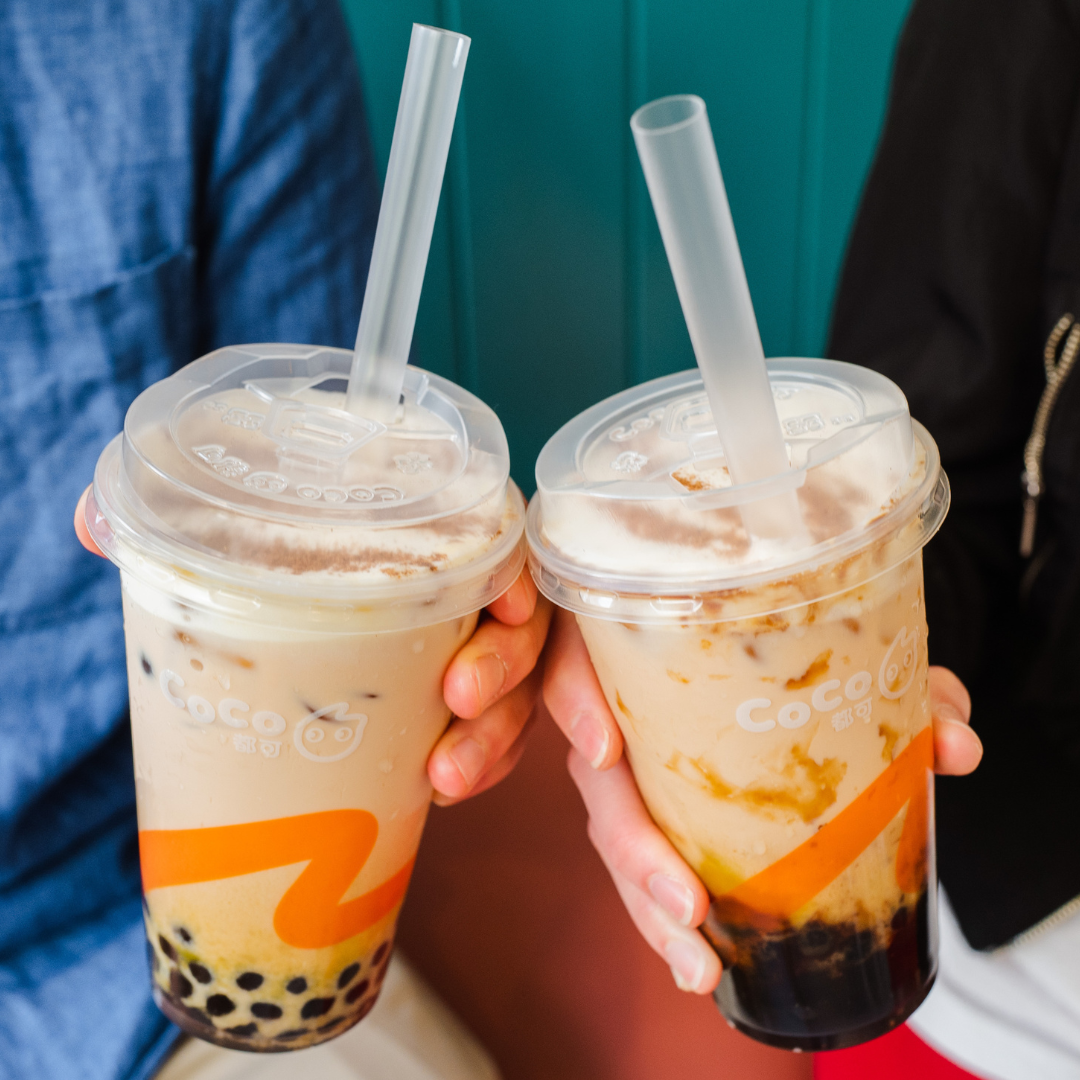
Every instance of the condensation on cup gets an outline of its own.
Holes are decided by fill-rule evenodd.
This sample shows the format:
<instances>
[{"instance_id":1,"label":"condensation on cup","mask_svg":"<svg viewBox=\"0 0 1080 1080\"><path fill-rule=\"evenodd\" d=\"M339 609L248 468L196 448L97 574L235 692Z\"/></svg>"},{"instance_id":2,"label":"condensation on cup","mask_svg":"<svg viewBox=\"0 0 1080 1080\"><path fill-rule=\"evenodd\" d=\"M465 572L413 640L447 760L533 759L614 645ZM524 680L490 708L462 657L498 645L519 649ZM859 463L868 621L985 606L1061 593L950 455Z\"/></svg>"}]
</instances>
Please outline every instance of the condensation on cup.
<instances>
[{"instance_id":1,"label":"condensation on cup","mask_svg":"<svg viewBox=\"0 0 1080 1080\"><path fill-rule=\"evenodd\" d=\"M309 1046L341 1034L369 1012L379 992L431 796L425 761L449 719L440 684L450 659L473 631L479 610L511 586L524 562L522 497L510 480L506 436L495 414L477 398L438 376L409 367L400 405L388 426L358 417L343 408L352 352L295 345L254 345L217 350L143 392L130 407L123 431L100 457L86 514L90 533L121 570L147 939L155 999L168 1017L189 1033L236 1050L279 1051Z\"/></svg>"},{"instance_id":2,"label":"condensation on cup","mask_svg":"<svg viewBox=\"0 0 1080 1080\"><path fill-rule=\"evenodd\" d=\"M865 1041L903 1022L927 995L937 969L931 725L921 551L948 510L949 491L933 439L910 415L901 390L873 371L825 360L781 359L768 362L770 384L792 468L771 480L733 487L699 372L672 375L624 392L580 414L549 441L537 462L538 493L528 511L531 570L543 594L575 613L607 699L622 729L630 764L651 815L704 882L713 901L704 931L725 965L716 1001L731 1024L762 1042L791 1049L829 1050ZM802 524L776 539L754 537L743 523L794 492Z\"/></svg>"}]
</instances>

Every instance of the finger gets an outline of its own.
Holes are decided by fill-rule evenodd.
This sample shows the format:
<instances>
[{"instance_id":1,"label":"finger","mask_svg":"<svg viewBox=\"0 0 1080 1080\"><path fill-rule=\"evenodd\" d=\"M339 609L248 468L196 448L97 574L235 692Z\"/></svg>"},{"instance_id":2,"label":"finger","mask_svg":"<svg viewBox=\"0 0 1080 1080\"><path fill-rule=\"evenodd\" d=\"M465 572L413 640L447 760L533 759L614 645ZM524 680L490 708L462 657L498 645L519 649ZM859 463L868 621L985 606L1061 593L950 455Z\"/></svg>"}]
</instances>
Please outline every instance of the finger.
<instances>
[{"instance_id":1,"label":"finger","mask_svg":"<svg viewBox=\"0 0 1080 1080\"><path fill-rule=\"evenodd\" d=\"M518 738L538 699L542 674L537 669L512 691L475 718L455 718L428 758L428 775L437 792L452 799L462 798L475 790L488 772L502 759Z\"/></svg>"},{"instance_id":2,"label":"finger","mask_svg":"<svg viewBox=\"0 0 1080 1080\"><path fill-rule=\"evenodd\" d=\"M971 702L967 689L955 674L943 667L931 667L929 671L930 679L930 697L934 736L935 770L938 774L960 776L969 774L977 767L983 755L983 748L980 738L970 726Z\"/></svg>"},{"instance_id":3,"label":"finger","mask_svg":"<svg viewBox=\"0 0 1080 1080\"><path fill-rule=\"evenodd\" d=\"M518 626L527 622L532 616L536 606L538 593L530 573L526 566L507 592L488 605L487 609L494 618L507 625Z\"/></svg>"},{"instance_id":4,"label":"finger","mask_svg":"<svg viewBox=\"0 0 1080 1080\"><path fill-rule=\"evenodd\" d=\"M942 715L968 723L971 715L971 698L964 684L950 669L940 666L930 666L929 671L929 692L933 715Z\"/></svg>"},{"instance_id":5,"label":"finger","mask_svg":"<svg viewBox=\"0 0 1080 1080\"><path fill-rule=\"evenodd\" d=\"M604 773L591 769L578 751L571 751L568 763L570 772L581 793L589 814L590 836L610 870L626 880L628 884L660 905L673 920L685 927L699 926L707 914L709 899L704 886L653 821L643 803L625 758Z\"/></svg>"},{"instance_id":6,"label":"finger","mask_svg":"<svg viewBox=\"0 0 1080 1080\"><path fill-rule=\"evenodd\" d=\"M521 626L509 626L493 618L483 621L471 638L454 657L444 678L444 697L455 716L474 719L521 683L535 667L545 641L553 607L545 598L538 598L531 618Z\"/></svg>"},{"instance_id":7,"label":"finger","mask_svg":"<svg viewBox=\"0 0 1080 1080\"><path fill-rule=\"evenodd\" d=\"M527 719L520 733L510 747L494 765L486 771L474 788L465 796L457 798L448 796L436 791L432 799L438 806L450 806L480 794L497 784L513 771L525 750L527 741L536 721L537 713L535 708Z\"/></svg>"},{"instance_id":8,"label":"finger","mask_svg":"<svg viewBox=\"0 0 1080 1080\"><path fill-rule=\"evenodd\" d=\"M74 526L77 537L84 548L91 553L99 556L105 557L89 532L85 518L85 512L87 499L92 487L88 486L82 494L77 504L74 519Z\"/></svg>"},{"instance_id":9,"label":"finger","mask_svg":"<svg viewBox=\"0 0 1080 1080\"><path fill-rule=\"evenodd\" d=\"M558 611L553 622L546 653L544 688L544 700L555 721L573 746L594 769L608 769L621 758L623 746L621 733L608 705L590 660L586 646L575 618L570 612Z\"/></svg>"},{"instance_id":10,"label":"finger","mask_svg":"<svg viewBox=\"0 0 1080 1080\"><path fill-rule=\"evenodd\" d=\"M652 949L668 963L677 986L686 991L701 994L711 993L718 983L722 970L719 959L700 933L677 924L652 897L642 892L604 861L626 909L639 932ZM597 844L590 825L590 838ZM604 854L601 848L596 846L603 860Z\"/></svg>"}]
</instances>

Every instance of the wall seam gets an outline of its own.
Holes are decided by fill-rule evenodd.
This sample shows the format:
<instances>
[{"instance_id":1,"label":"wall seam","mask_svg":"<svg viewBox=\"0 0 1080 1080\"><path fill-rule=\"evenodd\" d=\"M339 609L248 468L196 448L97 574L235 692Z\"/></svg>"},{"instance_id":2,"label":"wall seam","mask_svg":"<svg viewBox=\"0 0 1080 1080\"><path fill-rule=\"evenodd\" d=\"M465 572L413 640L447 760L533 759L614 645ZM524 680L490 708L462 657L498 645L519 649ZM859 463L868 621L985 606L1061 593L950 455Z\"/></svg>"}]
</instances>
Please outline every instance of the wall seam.
<instances>
[{"instance_id":1,"label":"wall seam","mask_svg":"<svg viewBox=\"0 0 1080 1080\"><path fill-rule=\"evenodd\" d=\"M825 146L825 122L828 70L830 0L807 0L807 23L804 74L802 128L800 142L792 338L795 354L810 355L822 351L819 277L822 201Z\"/></svg>"},{"instance_id":2,"label":"wall seam","mask_svg":"<svg viewBox=\"0 0 1080 1080\"><path fill-rule=\"evenodd\" d=\"M623 119L624 173L624 316L623 321L624 351L623 376L625 385L635 385L646 380L646 296L647 230L649 206L646 189L629 123L631 113L647 99L647 0L623 0L624 39L624 115Z\"/></svg>"},{"instance_id":3,"label":"wall seam","mask_svg":"<svg viewBox=\"0 0 1080 1080\"><path fill-rule=\"evenodd\" d=\"M444 186L450 247L450 290L453 334L454 378L457 383L474 393L480 395L480 376L476 327L476 306L469 176L466 113L468 73L467 67L450 147ZM453 32L464 33L460 0L439 0L437 9L440 26Z\"/></svg>"}]
</instances>

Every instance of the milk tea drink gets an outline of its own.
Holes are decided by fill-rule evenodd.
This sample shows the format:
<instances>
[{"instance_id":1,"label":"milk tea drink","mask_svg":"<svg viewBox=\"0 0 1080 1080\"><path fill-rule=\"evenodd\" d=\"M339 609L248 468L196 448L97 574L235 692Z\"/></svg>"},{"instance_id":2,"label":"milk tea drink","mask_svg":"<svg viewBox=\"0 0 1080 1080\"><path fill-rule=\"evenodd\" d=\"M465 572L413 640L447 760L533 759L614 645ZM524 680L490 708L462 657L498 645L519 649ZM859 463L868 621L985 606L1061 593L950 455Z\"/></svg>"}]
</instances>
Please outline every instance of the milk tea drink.
<instances>
[{"instance_id":1,"label":"milk tea drink","mask_svg":"<svg viewBox=\"0 0 1080 1080\"><path fill-rule=\"evenodd\" d=\"M606 697L621 728L637 784L654 819L706 884L713 901L704 931L725 965L716 1001L730 1023L761 1041L795 1050L852 1046L903 1022L930 990L936 967L932 765L921 549L944 517L949 492L931 436L911 419L899 388L873 372L824 360L770 360L770 381L793 468L766 484L732 486L697 372L664 378L618 395L583 414L554 437L537 460L538 495L529 510L530 561L539 586L552 600L575 612ZM747 533L739 507L794 490L803 521L789 536L764 541Z\"/></svg>"},{"instance_id":2,"label":"milk tea drink","mask_svg":"<svg viewBox=\"0 0 1080 1080\"><path fill-rule=\"evenodd\" d=\"M342 408L352 353L287 344L220 349L144 392L129 409L124 431L100 458L86 520L100 547L121 567L147 937L155 1000L166 1014L190 1034L239 1050L278 1051L313 1045L346 1031L372 1008L387 968L394 932L431 798L425 760L450 719L440 688L447 665L476 625L477 611L507 589L523 565L523 502L508 478L508 452L499 420L478 399L439 377L409 368L402 403L388 426L357 418Z\"/></svg>"}]
</instances>

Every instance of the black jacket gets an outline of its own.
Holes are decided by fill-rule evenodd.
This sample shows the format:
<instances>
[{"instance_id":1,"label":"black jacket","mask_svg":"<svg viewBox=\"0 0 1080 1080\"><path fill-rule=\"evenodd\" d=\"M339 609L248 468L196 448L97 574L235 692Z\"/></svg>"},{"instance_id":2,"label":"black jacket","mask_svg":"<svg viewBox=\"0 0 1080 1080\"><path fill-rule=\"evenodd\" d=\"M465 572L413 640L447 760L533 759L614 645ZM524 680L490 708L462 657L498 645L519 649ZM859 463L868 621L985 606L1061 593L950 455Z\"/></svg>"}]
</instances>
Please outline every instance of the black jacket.
<instances>
[{"instance_id":1,"label":"black jacket","mask_svg":"<svg viewBox=\"0 0 1080 1080\"><path fill-rule=\"evenodd\" d=\"M937 441L953 488L953 509L925 556L931 661L952 667L972 691L974 724L985 744L985 760L973 777L938 779L939 869L954 908L970 944L983 949L1004 943L1080 895L1080 370L1067 379L1051 415L1043 463L1045 493L1039 503L1033 556L1020 556L1023 454L1044 385L1043 344L1062 314L1080 315L1080 0L916 0L898 49L887 121L850 242L833 318L828 355L876 368L897 382Z\"/></svg>"}]
</instances>

